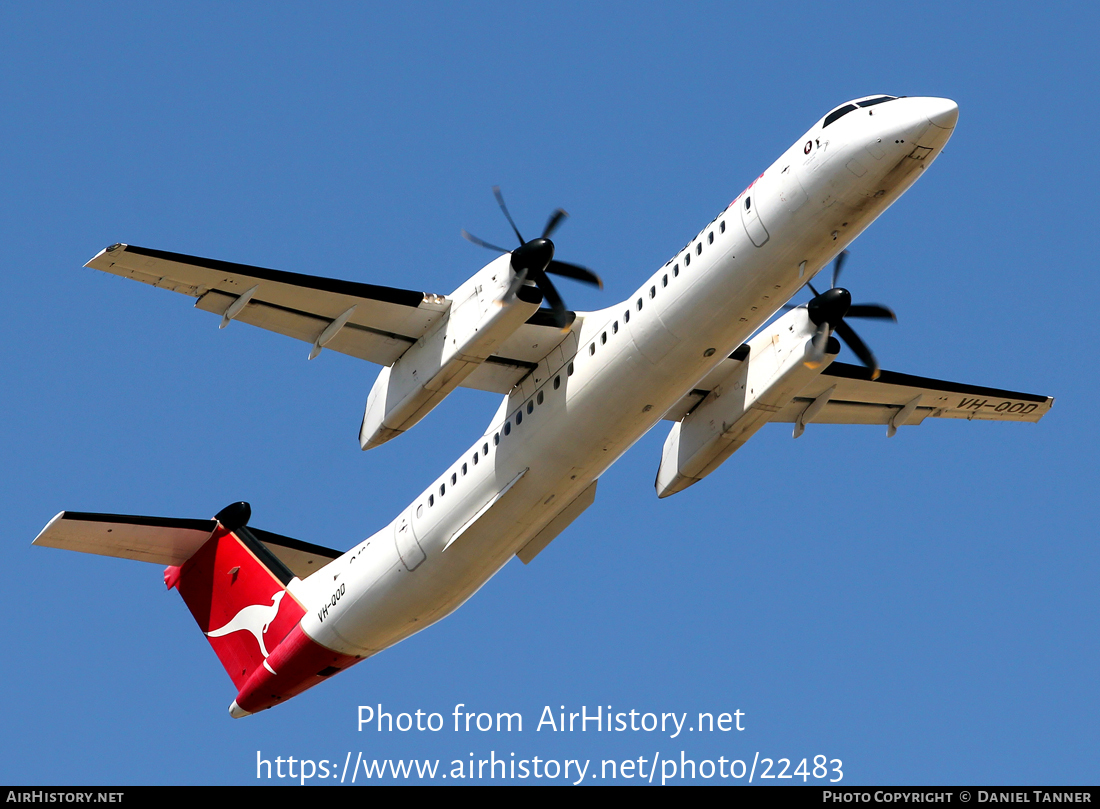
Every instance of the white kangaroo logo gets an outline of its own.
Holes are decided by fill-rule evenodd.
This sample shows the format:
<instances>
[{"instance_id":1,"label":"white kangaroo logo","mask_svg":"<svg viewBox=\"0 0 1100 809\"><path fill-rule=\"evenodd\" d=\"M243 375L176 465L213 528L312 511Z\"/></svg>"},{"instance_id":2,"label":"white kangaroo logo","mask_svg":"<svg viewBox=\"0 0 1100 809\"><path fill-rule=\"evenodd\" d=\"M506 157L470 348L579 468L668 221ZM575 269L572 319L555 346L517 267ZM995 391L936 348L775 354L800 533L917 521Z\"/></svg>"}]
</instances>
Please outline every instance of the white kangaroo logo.
<instances>
[{"instance_id":1,"label":"white kangaroo logo","mask_svg":"<svg viewBox=\"0 0 1100 809\"><path fill-rule=\"evenodd\" d=\"M282 590L272 595L272 603L269 607L261 604L245 606L227 623L220 628L204 633L209 637L221 637L236 631L245 630L251 632L256 639L264 658L263 666L274 675L274 670L268 665L267 660L269 653L266 649L263 636L277 616L282 598L286 595Z\"/></svg>"}]
</instances>

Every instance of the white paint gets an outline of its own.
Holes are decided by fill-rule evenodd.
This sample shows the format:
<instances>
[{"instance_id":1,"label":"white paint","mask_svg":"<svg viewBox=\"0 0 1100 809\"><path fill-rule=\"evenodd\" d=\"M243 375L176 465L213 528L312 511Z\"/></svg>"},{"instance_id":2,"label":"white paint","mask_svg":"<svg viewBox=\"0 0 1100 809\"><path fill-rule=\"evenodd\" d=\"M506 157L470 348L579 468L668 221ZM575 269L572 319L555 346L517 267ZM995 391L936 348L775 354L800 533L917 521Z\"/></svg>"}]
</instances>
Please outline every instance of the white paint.
<instances>
[{"instance_id":1,"label":"white paint","mask_svg":"<svg viewBox=\"0 0 1100 809\"><path fill-rule=\"evenodd\" d=\"M625 300L603 310L578 314L574 337L540 362L536 384L530 376L507 395L483 436L402 512L426 558L411 571L402 562L394 541L366 541L302 583L299 595L308 604L302 627L312 639L344 654L370 656L451 613L552 522L558 531L566 510L621 455L753 333L907 189L938 155L953 131L942 126L956 115L954 102L931 98L906 98L851 112L822 131L821 121L795 142L753 185ZM325 600L331 574L340 574L349 592L321 622L308 602ZM871 141L883 152L882 158L866 162L859 177L846 167ZM703 475L722 462L727 444L711 453ZM917 144L930 150L919 160L909 157ZM374 536L394 537L392 523ZM461 530L461 541L446 545ZM792 350L777 343L772 350Z\"/></svg>"}]
</instances>

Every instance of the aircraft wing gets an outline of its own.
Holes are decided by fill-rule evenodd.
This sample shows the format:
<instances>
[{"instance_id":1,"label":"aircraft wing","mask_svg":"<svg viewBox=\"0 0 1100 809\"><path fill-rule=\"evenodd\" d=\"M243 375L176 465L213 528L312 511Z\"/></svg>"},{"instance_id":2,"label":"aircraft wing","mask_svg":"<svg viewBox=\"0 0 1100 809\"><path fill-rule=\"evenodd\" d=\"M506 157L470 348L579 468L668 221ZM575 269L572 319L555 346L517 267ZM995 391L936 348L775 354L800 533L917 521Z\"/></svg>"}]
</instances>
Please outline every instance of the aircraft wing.
<instances>
[{"instance_id":1,"label":"aircraft wing","mask_svg":"<svg viewBox=\"0 0 1100 809\"><path fill-rule=\"evenodd\" d=\"M309 343L383 365L391 365L447 312L452 302L446 296L270 269L117 243L102 251L87 263L88 267L195 297L197 308L223 316L223 324L235 319ZM506 393L566 336L540 310L501 345L501 350L465 381L467 387Z\"/></svg>"},{"instance_id":2,"label":"aircraft wing","mask_svg":"<svg viewBox=\"0 0 1100 809\"><path fill-rule=\"evenodd\" d=\"M770 421L793 423L812 401L832 386L836 386L827 403L813 418L813 423L852 424L888 424L908 406L913 405L903 424L918 425L927 417L1036 422L1051 409L1054 400L1050 397L944 381L882 370L878 380L872 380L869 368L834 361L787 405L771 417Z\"/></svg>"},{"instance_id":3,"label":"aircraft wing","mask_svg":"<svg viewBox=\"0 0 1100 809\"><path fill-rule=\"evenodd\" d=\"M906 406L915 403L903 424L918 425L927 417L1028 422L1036 422L1051 409L1054 401L1051 397L957 383L882 370L878 380L872 380L870 368L833 361L789 403L771 416L768 421L794 423L811 402L831 387L836 386L827 403L812 419L813 423L888 425ZM678 421L700 403L714 387L714 381L723 379L748 355L747 346L742 346L723 362L664 415L665 420Z\"/></svg>"}]
</instances>

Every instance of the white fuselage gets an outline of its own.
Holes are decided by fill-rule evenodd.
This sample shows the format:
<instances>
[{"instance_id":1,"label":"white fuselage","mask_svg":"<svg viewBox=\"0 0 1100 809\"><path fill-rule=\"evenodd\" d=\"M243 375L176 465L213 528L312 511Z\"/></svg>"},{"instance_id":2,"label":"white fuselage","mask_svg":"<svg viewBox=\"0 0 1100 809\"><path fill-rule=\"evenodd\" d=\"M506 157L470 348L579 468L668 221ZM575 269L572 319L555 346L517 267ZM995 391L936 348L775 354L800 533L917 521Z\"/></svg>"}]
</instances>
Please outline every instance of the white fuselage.
<instances>
[{"instance_id":1,"label":"white fuselage","mask_svg":"<svg viewBox=\"0 0 1100 809\"><path fill-rule=\"evenodd\" d=\"M505 398L485 433L389 525L290 590L309 609L301 624L307 635L320 644L345 654L367 657L434 623L462 604L638 440L704 376L769 319L795 293L906 190L939 153L953 131L958 109L951 101L932 98L902 98L852 110L823 127L820 120L715 219L626 300L603 310L580 314L569 337ZM310 609L311 605L328 604L339 586L346 587L334 607Z\"/></svg>"}]
</instances>

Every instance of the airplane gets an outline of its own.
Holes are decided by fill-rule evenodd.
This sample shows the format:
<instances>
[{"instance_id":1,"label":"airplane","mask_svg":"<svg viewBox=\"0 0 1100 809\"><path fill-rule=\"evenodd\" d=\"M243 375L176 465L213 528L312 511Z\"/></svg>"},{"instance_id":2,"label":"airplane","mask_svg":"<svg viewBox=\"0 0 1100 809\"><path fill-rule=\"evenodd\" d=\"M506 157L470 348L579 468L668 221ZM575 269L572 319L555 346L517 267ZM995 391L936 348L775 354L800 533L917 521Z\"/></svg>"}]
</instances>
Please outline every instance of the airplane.
<instances>
[{"instance_id":1,"label":"airplane","mask_svg":"<svg viewBox=\"0 0 1100 809\"><path fill-rule=\"evenodd\" d=\"M567 310L550 275L601 285L592 270L556 259L552 236L567 214L556 209L538 238L524 239L497 188L493 191L519 245L509 250L462 231L471 242L501 253L447 296L274 270L116 243L91 258L88 267L194 297L196 308L219 315L222 329L237 320L304 341L311 360L328 348L383 366L366 401L358 438L364 451L411 429L459 386L504 394L483 435L387 525L344 553L253 527L248 503L232 503L208 521L63 511L49 522L32 544L165 564L165 586L178 590L238 690L228 712L235 719L269 709L424 629L453 612L514 557L529 564L595 500L599 477L662 419L671 423L654 481L658 498L669 497L703 480L768 422L790 423L797 439L811 423L884 425L888 435L931 417L1036 422L1051 409L1053 398L884 371L848 319L896 319L888 306L856 303L839 283L847 246L926 171L954 133L959 107L949 99L876 95L845 102L824 116L625 300L598 311ZM831 264L830 286L820 293L812 279ZM837 362L843 340L863 364ZM788 304L803 287L814 295L806 305Z\"/></svg>"}]
</instances>

